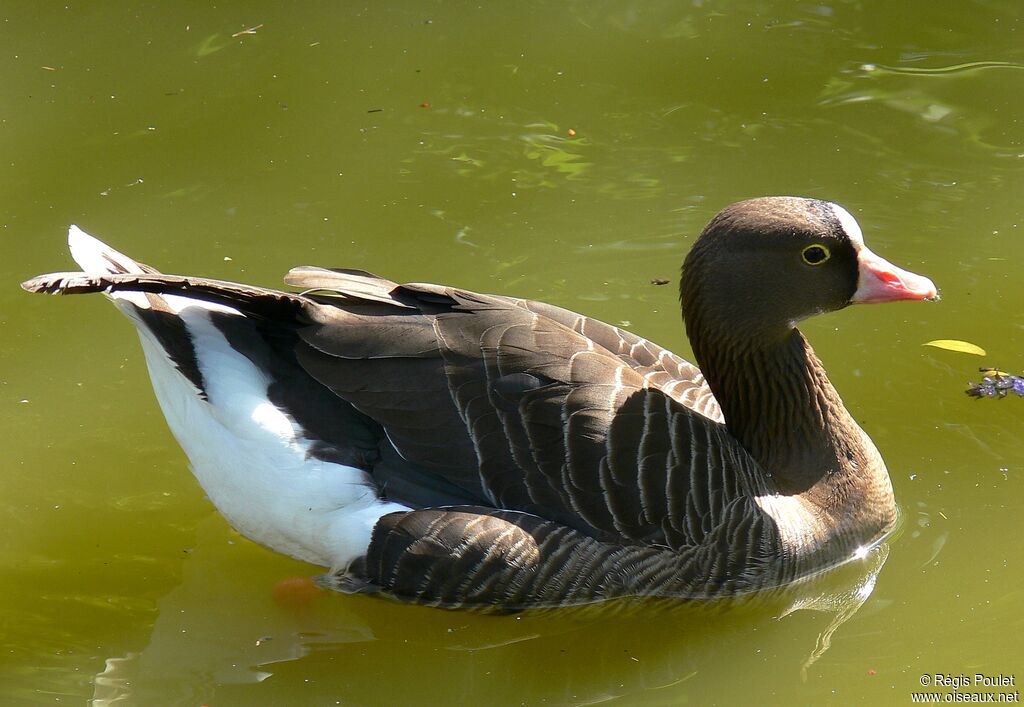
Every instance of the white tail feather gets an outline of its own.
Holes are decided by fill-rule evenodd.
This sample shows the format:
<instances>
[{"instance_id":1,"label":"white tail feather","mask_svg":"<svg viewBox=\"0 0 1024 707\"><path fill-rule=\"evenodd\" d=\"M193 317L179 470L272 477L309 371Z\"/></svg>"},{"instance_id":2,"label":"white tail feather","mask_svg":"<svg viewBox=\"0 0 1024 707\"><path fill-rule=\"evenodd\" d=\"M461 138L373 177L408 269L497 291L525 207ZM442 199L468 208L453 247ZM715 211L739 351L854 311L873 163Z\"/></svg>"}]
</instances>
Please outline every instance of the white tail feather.
<instances>
[{"instance_id":1,"label":"white tail feather","mask_svg":"<svg viewBox=\"0 0 1024 707\"><path fill-rule=\"evenodd\" d=\"M75 225L70 225L68 233L68 245L73 258L83 271L89 274L107 273L111 274L124 273L143 273L151 270L88 234Z\"/></svg>"}]
</instances>

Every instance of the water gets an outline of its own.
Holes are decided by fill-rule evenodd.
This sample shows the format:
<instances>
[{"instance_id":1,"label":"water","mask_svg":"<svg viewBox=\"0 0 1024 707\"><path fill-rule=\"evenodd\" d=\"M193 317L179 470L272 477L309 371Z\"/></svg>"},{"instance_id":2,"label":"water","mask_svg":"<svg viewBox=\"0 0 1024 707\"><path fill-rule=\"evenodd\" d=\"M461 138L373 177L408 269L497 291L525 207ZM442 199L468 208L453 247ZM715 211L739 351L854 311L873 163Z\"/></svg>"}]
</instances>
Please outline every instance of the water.
<instances>
[{"instance_id":1,"label":"water","mask_svg":"<svg viewBox=\"0 0 1024 707\"><path fill-rule=\"evenodd\" d=\"M563 3L220 4L202 8L138 2L9 4L0 10L0 249L0 427L3 431L4 540L0 547L0 697L11 703L125 699L136 704L644 703L908 703L922 673L1021 673L1023 570L1018 538L1024 503L1024 400L973 401L961 392L980 364L1024 370L1020 267L1024 226L1024 26L1017 2L833 4L592 2ZM655 278L674 279L683 253L715 210L742 197L790 192L840 201L858 216L873 250L938 282L943 301L856 308L813 320L803 326L849 406L887 459L905 521L870 596L857 612L785 611L783 604L727 610L653 608L609 617L576 611L494 617L410 607L361 597L281 598L274 585L318 569L269 553L234 534L204 499L156 408L132 328L100 298L49 299L22 294L15 283L36 273L70 267L62 237L72 222L161 269L271 285L297 263L365 268L399 280L427 280L551 301L631 328L687 356L673 285L651 285ZM989 351L984 359L921 346L938 337L968 340Z\"/></svg>"}]
</instances>

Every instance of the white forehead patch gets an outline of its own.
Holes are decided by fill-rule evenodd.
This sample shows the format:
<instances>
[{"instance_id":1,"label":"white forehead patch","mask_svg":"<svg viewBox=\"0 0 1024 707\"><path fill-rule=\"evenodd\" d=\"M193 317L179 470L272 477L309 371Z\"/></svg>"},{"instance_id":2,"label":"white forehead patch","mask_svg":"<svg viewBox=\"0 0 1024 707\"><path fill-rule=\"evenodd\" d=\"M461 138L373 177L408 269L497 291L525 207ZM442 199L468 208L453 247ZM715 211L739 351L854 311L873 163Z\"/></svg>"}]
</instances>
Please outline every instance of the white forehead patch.
<instances>
[{"instance_id":1,"label":"white forehead patch","mask_svg":"<svg viewBox=\"0 0 1024 707\"><path fill-rule=\"evenodd\" d=\"M855 250L859 251L864 245L862 230L854 217L844 208L834 203L830 203L831 210L847 236L854 246Z\"/></svg>"}]
</instances>

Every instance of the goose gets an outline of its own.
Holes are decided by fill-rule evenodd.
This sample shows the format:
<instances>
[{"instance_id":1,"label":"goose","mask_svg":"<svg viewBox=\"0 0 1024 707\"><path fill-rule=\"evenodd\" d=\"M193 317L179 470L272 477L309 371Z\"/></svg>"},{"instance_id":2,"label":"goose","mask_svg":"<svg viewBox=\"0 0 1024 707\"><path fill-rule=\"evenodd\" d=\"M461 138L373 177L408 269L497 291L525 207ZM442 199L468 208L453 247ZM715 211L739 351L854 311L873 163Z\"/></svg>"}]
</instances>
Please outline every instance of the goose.
<instances>
[{"instance_id":1,"label":"goose","mask_svg":"<svg viewBox=\"0 0 1024 707\"><path fill-rule=\"evenodd\" d=\"M855 217L838 204L801 197L764 197L733 203L715 216L697 238L682 265L679 302L698 367L630 331L545 303L424 283L398 284L361 270L297 266L284 277L293 292L159 272L70 227L69 250L82 271L41 275L22 284L30 293L104 294L136 325L158 403L210 501L238 532L272 550L327 568L319 583L341 592L371 592L434 606L513 610L641 597L712 600L780 588L861 554L893 529L898 515L891 483L879 451L848 412L797 323L851 304L937 299L933 281L897 267L869 250Z\"/></svg>"}]
</instances>

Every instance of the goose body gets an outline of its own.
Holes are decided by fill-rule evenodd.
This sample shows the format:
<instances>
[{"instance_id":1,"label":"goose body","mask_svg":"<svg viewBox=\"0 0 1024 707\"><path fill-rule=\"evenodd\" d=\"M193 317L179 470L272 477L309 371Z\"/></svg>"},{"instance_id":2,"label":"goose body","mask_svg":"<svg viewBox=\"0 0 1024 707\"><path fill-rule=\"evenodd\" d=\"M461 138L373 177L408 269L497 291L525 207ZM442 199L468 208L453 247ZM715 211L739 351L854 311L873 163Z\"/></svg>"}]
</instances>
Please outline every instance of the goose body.
<instances>
[{"instance_id":1,"label":"goose body","mask_svg":"<svg viewBox=\"0 0 1024 707\"><path fill-rule=\"evenodd\" d=\"M733 204L711 220L685 260L680 292L687 330L702 370L635 334L552 305L428 284L400 285L362 271L296 267L285 279L298 293L157 272L72 227L68 245L82 272L45 274L22 284L28 291L61 294L104 292L136 325L160 407L211 501L237 530L271 549L329 568L328 583L341 591L380 591L407 600L441 605L511 608L591 602L627 596L724 597L778 586L847 559L891 530L897 514L888 475L878 451L846 410L796 322L852 303L935 298L932 281L894 267L868 250L853 216L835 204L792 197L771 197Z\"/></svg>"}]
</instances>

